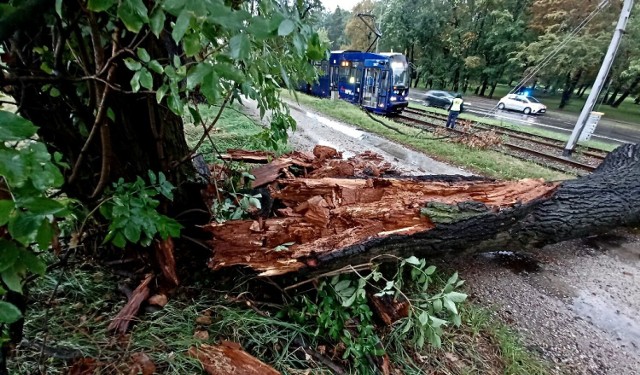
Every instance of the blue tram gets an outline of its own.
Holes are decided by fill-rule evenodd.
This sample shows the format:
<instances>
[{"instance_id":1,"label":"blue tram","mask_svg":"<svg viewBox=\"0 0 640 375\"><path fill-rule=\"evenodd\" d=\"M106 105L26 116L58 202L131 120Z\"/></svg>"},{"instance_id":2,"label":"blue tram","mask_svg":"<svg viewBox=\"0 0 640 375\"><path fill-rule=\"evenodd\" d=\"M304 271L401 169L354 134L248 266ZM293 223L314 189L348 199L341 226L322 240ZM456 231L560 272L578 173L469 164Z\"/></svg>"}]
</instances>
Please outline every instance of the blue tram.
<instances>
[{"instance_id":1,"label":"blue tram","mask_svg":"<svg viewBox=\"0 0 640 375\"><path fill-rule=\"evenodd\" d=\"M310 84L306 83L300 86L300 90L319 97L330 97L332 92L336 92L339 98L360 106L370 111L380 114L390 114L399 113L408 106L409 78L409 66L404 55L397 53L377 53L354 51L333 51L330 55L330 60L315 63L320 71L320 76L317 82Z\"/></svg>"}]
</instances>

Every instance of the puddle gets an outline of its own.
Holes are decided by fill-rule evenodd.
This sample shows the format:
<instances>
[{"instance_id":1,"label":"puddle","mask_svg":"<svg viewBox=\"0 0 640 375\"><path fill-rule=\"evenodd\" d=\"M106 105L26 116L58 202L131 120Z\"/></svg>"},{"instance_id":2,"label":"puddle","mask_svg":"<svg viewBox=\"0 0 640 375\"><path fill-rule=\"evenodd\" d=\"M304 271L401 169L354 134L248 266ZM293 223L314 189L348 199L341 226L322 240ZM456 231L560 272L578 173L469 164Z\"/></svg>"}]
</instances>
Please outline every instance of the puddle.
<instances>
[{"instance_id":1,"label":"puddle","mask_svg":"<svg viewBox=\"0 0 640 375\"><path fill-rule=\"evenodd\" d=\"M538 272L542 269L538 261L528 255L506 251L483 253L480 256L508 269L517 274L525 272L528 273L534 273Z\"/></svg>"},{"instance_id":2,"label":"puddle","mask_svg":"<svg viewBox=\"0 0 640 375\"><path fill-rule=\"evenodd\" d=\"M640 343L640 323L637 321L621 313L615 306L600 298L584 291L580 291L578 295L573 301L570 307L575 313L602 330L612 335L619 343L636 349Z\"/></svg>"},{"instance_id":3,"label":"puddle","mask_svg":"<svg viewBox=\"0 0 640 375\"><path fill-rule=\"evenodd\" d=\"M334 130L339 132L352 138L360 139L363 137L364 133L352 127L348 126L342 124L324 117L308 112L306 112L305 115L310 118L317 121L326 126Z\"/></svg>"}]
</instances>

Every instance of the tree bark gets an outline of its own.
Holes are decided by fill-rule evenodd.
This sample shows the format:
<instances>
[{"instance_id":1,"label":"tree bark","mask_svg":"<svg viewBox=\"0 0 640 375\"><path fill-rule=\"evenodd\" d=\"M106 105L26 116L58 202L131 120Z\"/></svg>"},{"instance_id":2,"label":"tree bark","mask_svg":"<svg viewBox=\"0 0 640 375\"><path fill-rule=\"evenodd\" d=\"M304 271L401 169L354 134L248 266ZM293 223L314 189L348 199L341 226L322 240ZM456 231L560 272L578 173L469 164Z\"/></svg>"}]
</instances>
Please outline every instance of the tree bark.
<instances>
[{"instance_id":1,"label":"tree bark","mask_svg":"<svg viewBox=\"0 0 640 375\"><path fill-rule=\"evenodd\" d=\"M486 90L488 86L488 79L485 77L482 82L482 87L481 87L479 95L484 97L485 95Z\"/></svg>"},{"instance_id":2,"label":"tree bark","mask_svg":"<svg viewBox=\"0 0 640 375\"><path fill-rule=\"evenodd\" d=\"M333 179L292 178L279 180L269 188L277 216L253 221L230 221L223 224L212 223L204 228L212 233L214 254L209 266L215 270L232 266L248 266L264 275L279 275L292 272L314 272L341 268L350 264L365 263L376 257L399 256L439 257L490 251L521 250L604 232L613 228L640 222L640 145L624 145L613 151L593 174L574 180L552 183L536 180L502 182L475 177L435 176L405 178Z\"/></svg>"},{"instance_id":3,"label":"tree bark","mask_svg":"<svg viewBox=\"0 0 640 375\"><path fill-rule=\"evenodd\" d=\"M498 83L499 82L495 81L491 84L491 89L489 94L489 98L492 99L493 99L494 94Z\"/></svg>"},{"instance_id":4,"label":"tree bark","mask_svg":"<svg viewBox=\"0 0 640 375\"><path fill-rule=\"evenodd\" d=\"M615 102L618 95L622 88L619 84L610 95L604 103L608 105L613 105L614 101Z\"/></svg>"},{"instance_id":5,"label":"tree bark","mask_svg":"<svg viewBox=\"0 0 640 375\"><path fill-rule=\"evenodd\" d=\"M612 107L617 108L621 105L624 101L637 87L640 83L640 76L637 76L631 84L627 87L623 93L612 105Z\"/></svg>"},{"instance_id":6,"label":"tree bark","mask_svg":"<svg viewBox=\"0 0 640 375\"><path fill-rule=\"evenodd\" d=\"M583 71L584 70L580 69L574 74L574 76L569 80L570 74L567 75L567 81L562 96L561 101L558 108L562 109L568 104L575 89L582 75Z\"/></svg>"}]
</instances>

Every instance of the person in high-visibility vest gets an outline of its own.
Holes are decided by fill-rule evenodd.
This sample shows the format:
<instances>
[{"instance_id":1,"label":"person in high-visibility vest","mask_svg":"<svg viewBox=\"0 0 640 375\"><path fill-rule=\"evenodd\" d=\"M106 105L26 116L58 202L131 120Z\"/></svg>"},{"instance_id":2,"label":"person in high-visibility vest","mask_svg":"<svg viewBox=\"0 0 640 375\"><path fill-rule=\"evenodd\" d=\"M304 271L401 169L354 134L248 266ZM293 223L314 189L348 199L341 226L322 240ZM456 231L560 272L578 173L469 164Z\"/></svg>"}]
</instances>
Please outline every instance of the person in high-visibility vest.
<instances>
[{"instance_id":1,"label":"person in high-visibility vest","mask_svg":"<svg viewBox=\"0 0 640 375\"><path fill-rule=\"evenodd\" d=\"M464 109L463 100L460 94L457 94L450 105L448 109L449 113L446 125L447 128L453 129L455 126L457 118Z\"/></svg>"}]
</instances>

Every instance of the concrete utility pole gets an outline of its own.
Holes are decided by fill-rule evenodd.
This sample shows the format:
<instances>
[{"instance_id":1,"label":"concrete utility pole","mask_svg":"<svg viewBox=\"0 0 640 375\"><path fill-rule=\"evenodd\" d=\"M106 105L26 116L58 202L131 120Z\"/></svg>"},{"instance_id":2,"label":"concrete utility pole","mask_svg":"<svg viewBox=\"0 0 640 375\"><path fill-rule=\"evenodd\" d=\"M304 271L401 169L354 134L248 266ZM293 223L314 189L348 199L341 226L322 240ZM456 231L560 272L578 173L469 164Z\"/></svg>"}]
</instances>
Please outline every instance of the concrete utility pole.
<instances>
[{"instance_id":1,"label":"concrete utility pole","mask_svg":"<svg viewBox=\"0 0 640 375\"><path fill-rule=\"evenodd\" d=\"M608 50L605 56L604 60L589 96L583 108L578 120L563 152L563 156L570 156L572 153L586 125L590 115L597 101L613 63L633 7L634 0L625 0L621 14Z\"/></svg>"}]
</instances>

